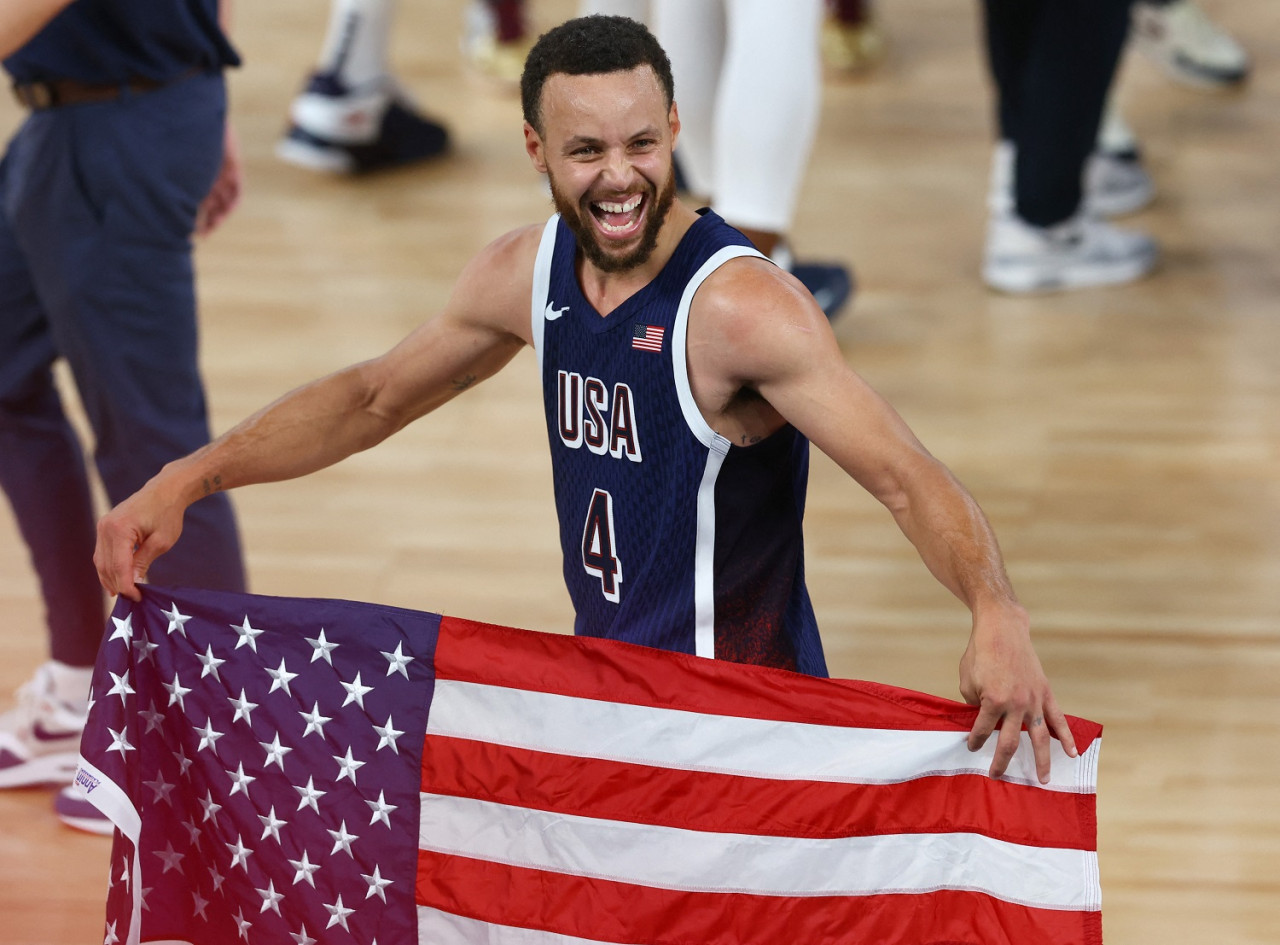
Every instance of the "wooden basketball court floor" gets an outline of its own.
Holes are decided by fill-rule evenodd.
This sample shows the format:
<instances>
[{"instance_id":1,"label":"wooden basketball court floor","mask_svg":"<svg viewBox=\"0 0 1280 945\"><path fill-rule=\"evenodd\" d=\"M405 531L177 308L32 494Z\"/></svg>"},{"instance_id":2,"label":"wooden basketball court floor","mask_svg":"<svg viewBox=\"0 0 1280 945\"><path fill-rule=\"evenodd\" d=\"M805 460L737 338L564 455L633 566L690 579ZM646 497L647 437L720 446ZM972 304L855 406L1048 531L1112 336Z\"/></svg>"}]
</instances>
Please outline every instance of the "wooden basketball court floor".
<instances>
[{"instance_id":1,"label":"wooden basketball court floor","mask_svg":"<svg viewBox=\"0 0 1280 945\"><path fill-rule=\"evenodd\" d=\"M893 48L883 68L861 80L827 77L821 129L793 235L800 254L853 261L862 287L836 331L851 363L894 403L925 442L974 492L996 525L1015 585L1031 612L1038 649L1066 709L1106 724L1099 805L1106 936L1111 945L1259 945L1280 940L1280 312L1280 7L1269 0L1203 0L1253 51L1256 73L1239 94L1209 94L1174 86L1135 55L1123 69L1121 94L1160 190L1155 204L1132 221L1161 238L1163 270L1136 286L1030 299L995 296L978 283L990 138L990 97L979 53L976 4L946 0L896 0L879 4ZM334 179L287 167L271 156L291 97L318 52L328 5L311 0L237 4L237 36L248 65L231 80L249 185L242 208L199 252L204 361L215 429L220 431L292 386L387 347L440 306L462 262L492 237L549 213L548 200L522 153L515 97L465 71L457 51L463 0L402 2L393 60L406 85L454 129L456 151L438 164L364 180ZM254 591L370 600L543 630L567 630L571 612L560 580L549 470L531 353L525 352L501 375L372 452L300 482L251 488L236 495ZM809 577L834 672L956 696L956 667L968 630L965 610L934 583L886 513L822 457L815 457L807 521ZM77 945L100 942L108 841L66 830L52 816L48 789L0 792L0 944ZM18 686L45 655L40 602L7 507L0 514L0 693ZM531 3L540 28L574 12L569 0ZM17 126L17 106L0 103L0 129Z\"/></svg>"}]
</instances>

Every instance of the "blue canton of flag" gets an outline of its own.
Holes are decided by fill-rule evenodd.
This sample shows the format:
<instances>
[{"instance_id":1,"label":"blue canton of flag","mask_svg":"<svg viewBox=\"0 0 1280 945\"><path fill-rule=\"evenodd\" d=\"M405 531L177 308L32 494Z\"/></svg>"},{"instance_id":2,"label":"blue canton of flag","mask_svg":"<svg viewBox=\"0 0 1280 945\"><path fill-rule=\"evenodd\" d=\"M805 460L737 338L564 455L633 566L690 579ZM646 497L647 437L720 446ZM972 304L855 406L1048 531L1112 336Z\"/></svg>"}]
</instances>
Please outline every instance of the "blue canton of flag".
<instances>
[{"instance_id":1,"label":"blue canton of flag","mask_svg":"<svg viewBox=\"0 0 1280 945\"><path fill-rule=\"evenodd\" d=\"M661 352L665 329L659 326L636 323L634 327L631 348L640 350Z\"/></svg>"},{"instance_id":2,"label":"blue canton of flag","mask_svg":"<svg viewBox=\"0 0 1280 945\"><path fill-rule=\"evenodd\" d=\"M440 617L335 601L296 602L146 587L141 604L119 601L97 662L83 756L77 781L119 827L112 855L105 944L174 939L200 945L416 942L414 889L423 734L433 686L432 663Z\"/></svg>"}]
</instances>

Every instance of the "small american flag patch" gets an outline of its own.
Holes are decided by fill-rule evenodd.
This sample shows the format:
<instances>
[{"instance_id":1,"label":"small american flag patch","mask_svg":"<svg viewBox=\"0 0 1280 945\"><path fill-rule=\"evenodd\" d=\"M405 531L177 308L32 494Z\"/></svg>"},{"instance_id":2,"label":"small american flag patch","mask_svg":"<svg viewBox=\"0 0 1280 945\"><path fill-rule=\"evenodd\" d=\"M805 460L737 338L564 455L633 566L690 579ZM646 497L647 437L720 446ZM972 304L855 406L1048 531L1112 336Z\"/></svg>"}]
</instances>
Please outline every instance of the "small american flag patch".
<instances>
[{"instance_id":1,"label":"small american flag patch","mask_svg":"<svg viewBox=\"0 0 1280 945\"><path fill-rule=\"evenodd\" d=\"M633 349L661 352L665 330L662 326L644 325L638 323L634 325L631 345Z\"/></svg>"}]
</instances>

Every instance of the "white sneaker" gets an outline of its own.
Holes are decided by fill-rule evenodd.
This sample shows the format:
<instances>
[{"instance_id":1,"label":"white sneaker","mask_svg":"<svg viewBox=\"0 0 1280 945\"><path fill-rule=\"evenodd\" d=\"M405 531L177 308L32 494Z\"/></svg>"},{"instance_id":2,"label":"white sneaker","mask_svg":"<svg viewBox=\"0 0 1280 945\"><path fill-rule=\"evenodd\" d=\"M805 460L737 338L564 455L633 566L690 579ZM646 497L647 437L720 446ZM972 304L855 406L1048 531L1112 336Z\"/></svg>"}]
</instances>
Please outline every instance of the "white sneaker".
<instances>
[{"instance_id":1,"label":"white sneaker","mask_svg":"<svg viewBox=\"0 0 1280 945\"><path fill-rule=\"evenodd\" d=\"M1085 214L1051 227L1035 227L1010 214L993 214L987 236L983 279L991 288L1010 293L1033 293L1125 283L1142 277L1154 268L1158 255L1156 242L1144 234L1124 230Z\"/></svg>"},{"instance_id":2,"label":"white sneaker","mask_svg":"<svg viewBox=\"0 0 1280 945\"><path fill-rule=\"evenodd\" d=\"M1086 162L1082 184L1085 213L1093 216L1110 217L1134 212L1149 203L1154 198L1154 183L1142 163L1140 154L1135 149L1130 151L1095 151ZM987 207L994 217L1014 214L1013 169L1015 150L1011 142L1003 141L996 146L991 169Z\"/></svg>"},{"instance_id":3,"label":"white sneaker","mask_svg":"<svg viewBox=\"0 0 1280 945\"><path fill-rule=\"evenodd\" d=\"M31 680L18 689L16 707L0 716L0 789L46 783L68 783L74 776L78 763L80 739L87 713L87 690L84 698L71 703L57 698L54 663L45 663L39 667Z\"/></svg>"},{"instance_id":4,"label":"white sneaker","mask_svg":"<svg viewBox=\"0 0 1280 945\"><path fill-rule=\"evenodd\" d=\"M114 824L91 803L81 787L74 782L61 790L55 797L54 808L59 819L66 825L78 830L102 836L111 836L114 832Z\"/></svg>"},{"instance_id":5,"label":"white sneaker","mask_svg":"<svg viewBox=\"0 0 1280 945\"><path fill-rule=\"evenodd\" d=\"M1137 47L1174 78L1197 87L1222 88L1239 84L1247 77L1250 67L1249 56L1235 39L1211 21L1193 0L1177 0L1167 5L1138 1L1134 8L1134 37Z\"/></svg>"}]
</instances>

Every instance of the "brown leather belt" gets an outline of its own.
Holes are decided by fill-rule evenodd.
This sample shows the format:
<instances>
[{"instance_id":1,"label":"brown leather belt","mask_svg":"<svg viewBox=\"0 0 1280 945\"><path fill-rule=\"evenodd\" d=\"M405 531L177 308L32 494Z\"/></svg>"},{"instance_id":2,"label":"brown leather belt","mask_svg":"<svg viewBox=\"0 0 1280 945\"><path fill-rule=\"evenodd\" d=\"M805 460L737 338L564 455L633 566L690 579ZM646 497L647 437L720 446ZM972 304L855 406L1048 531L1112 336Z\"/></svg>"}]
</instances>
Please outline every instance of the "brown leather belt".
<instances>
[{"instance_id":1,"label":"brown leather belt","mask_svg":"<svg viewBox=\"0 0 1280 945\"><path fill-rule=\"evenodd\" d=\"M115 101L127 93L136 94L151 92L195 75L200 69L192 69L166 82L144 78L136 78L120 83L87 83L69 79L14 83L13 92L19 103L32 110L40 110L69 105Z\"/></svg>"}]
</instances>

